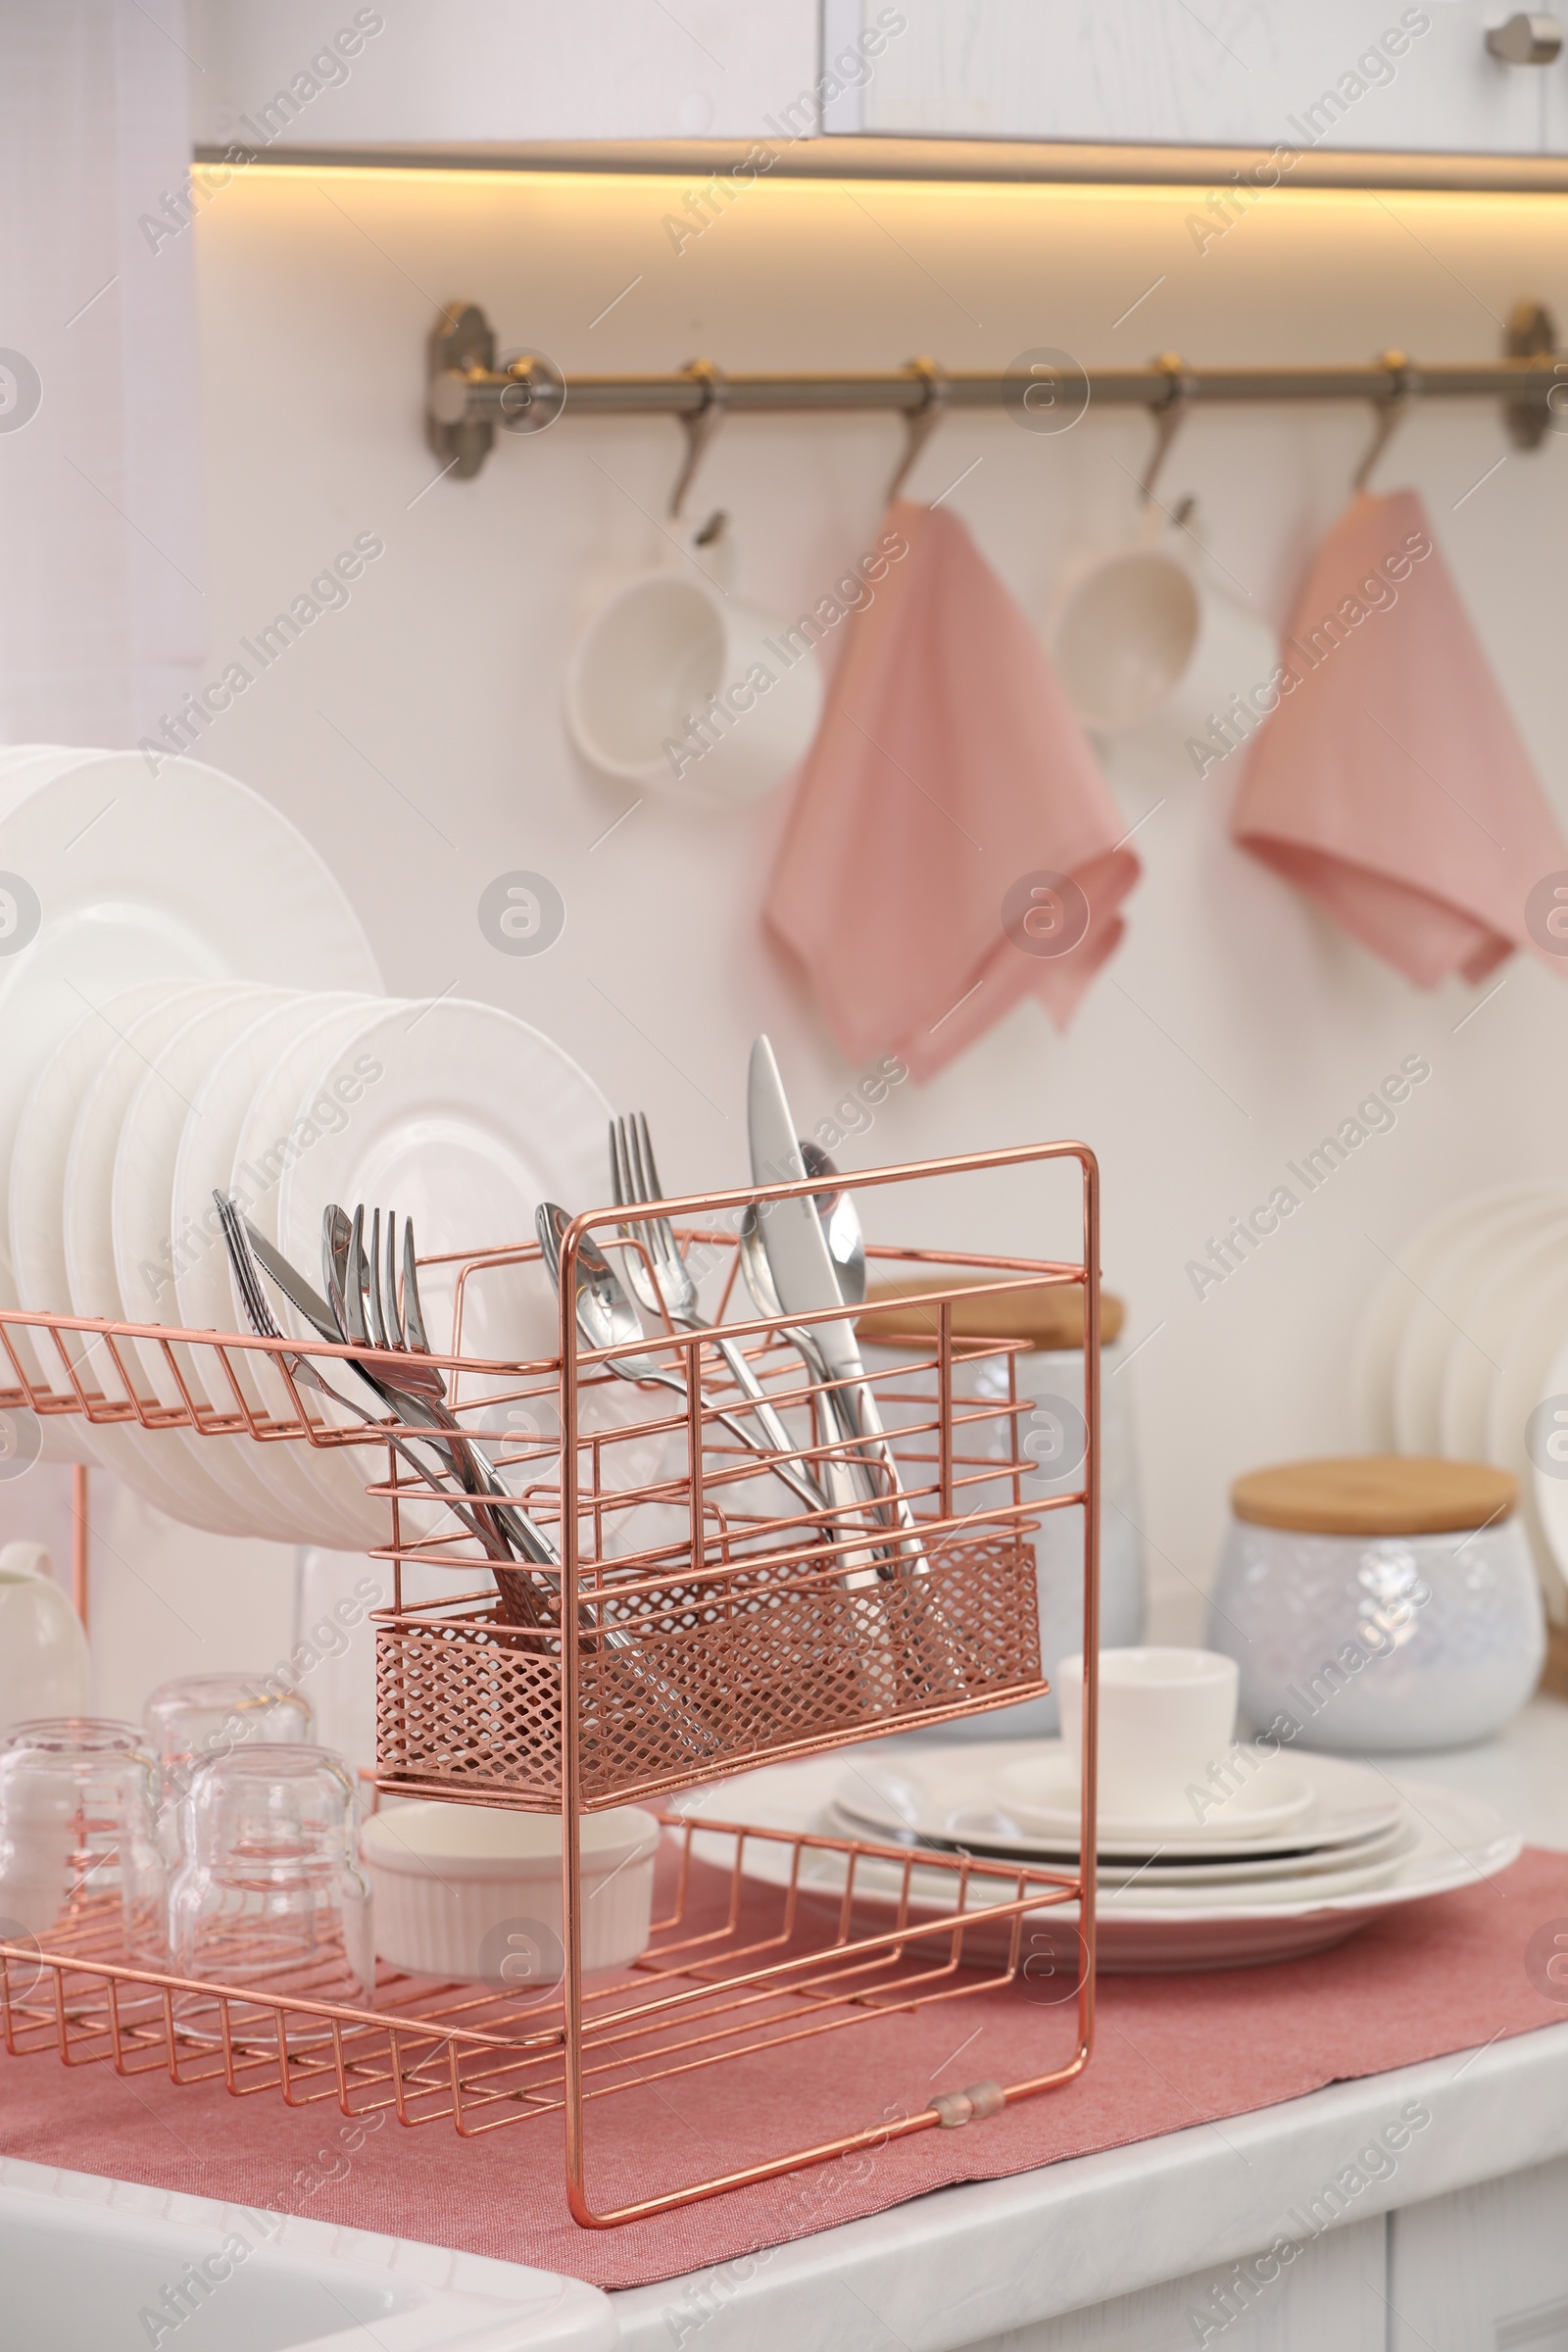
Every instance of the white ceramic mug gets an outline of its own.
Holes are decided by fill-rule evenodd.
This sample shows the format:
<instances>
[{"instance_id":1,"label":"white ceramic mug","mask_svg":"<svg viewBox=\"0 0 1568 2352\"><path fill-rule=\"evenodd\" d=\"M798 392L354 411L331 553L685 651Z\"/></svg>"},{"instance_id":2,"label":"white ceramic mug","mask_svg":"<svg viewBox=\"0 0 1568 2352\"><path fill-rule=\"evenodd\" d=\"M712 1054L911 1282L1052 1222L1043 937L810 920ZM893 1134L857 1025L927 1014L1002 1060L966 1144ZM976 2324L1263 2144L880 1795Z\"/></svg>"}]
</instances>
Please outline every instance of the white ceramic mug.
<instances>
[{"instance_id":1,"label":"white ceramic mug","mask_svg":"<svg viewBox=\"0 0 1568 2352\"><path fill-rule=\"evenodd\" d=\"M1099 1809L1102 1822L1175 1824L1193 1819L1184 1795L1190 1785L1205 1783L1211 1767L1229 1754L1234 1736L1239 1681L1237 1662L1214 1651L1147 1645L1100 1652ZM1083 1658L1078 1654L1059 1661L1056 1686L1066 1751L1075 1758L1082 1739Z\"/></svg>"},{"instance_id":2,"label":"white ceramic mug","mask_svg":"<svg viewBox=\"0 0 1568 2352\"><path fill-rule=\"evenodd\" d=\"M668 789L690 800L717 804L755 799L784 778L807 752L818 724L823 691L819 666L803 631L731 594L694 565L689 571L654 570L629 580L596 610L573 650L565 680L564 712L570 737L583 758L605 774L645 789Z\"/></svg>"},{"instance_id":3,"label":"white ceramic mug","mask_svg":"<svg viewBox=\"0 0 1568 2352\"><path fill-rule=\"evenodd\" d=\"M1090 731L1106 736L1144 727L1183 751L1192 740L1211 739L1217 758L1256 727L1278 694L1271 682L1280 658L1276 634L1264 618L1231 593L1184 534L1166 526L1156 537L1091 560L1068 580L1054 612L1051 633L1056 671L1078 714Z\"/></svg>"}]
</instances>

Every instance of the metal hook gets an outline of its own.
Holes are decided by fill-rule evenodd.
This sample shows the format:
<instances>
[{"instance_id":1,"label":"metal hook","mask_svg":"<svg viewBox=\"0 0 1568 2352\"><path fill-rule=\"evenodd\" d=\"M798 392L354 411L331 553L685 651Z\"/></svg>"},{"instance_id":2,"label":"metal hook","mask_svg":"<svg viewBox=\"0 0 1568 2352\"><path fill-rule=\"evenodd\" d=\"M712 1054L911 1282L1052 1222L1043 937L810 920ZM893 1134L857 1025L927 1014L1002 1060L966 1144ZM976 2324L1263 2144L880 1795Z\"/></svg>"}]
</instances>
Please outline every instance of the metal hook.
<instances>
[{"instance_id":1,"label":"metal hook","mask_svg":"<svg viewBox=\"0 0 1568 2352\"><path fill-rule=\"evenodd\" d=\"M671 495L668 512L671 518L681 518L684 505L705 453L726 415L727 399L724 375L714 363L702 358L689 364L683 372L698 382L703 394L699 408L679 418L687 443L685 459ZM713 526L712 517L705 528L711 534Z\"/></svg>"},{"instance_id":2,"label":"metal hook","mask_svg":"<svg viewBox=\"0 0 1568 2352\"><path fill-rule=\"evenodd\" d=\"M1191 397L1191 380L1184 362L1177 354L1162 354L1152 364L1166 376L1166 387L1160 399L1151 405L1155 426L1154 442L1139 488L1140 504L1147 505L1153 500L1154 486L1176 433L1186 416Z\"/></svg>"},{"instance_id":3,"label":"metal hook","mask_svg":"<svg viewBox=\"0 0 1568 2352\"><path fill-rule=\"evenodd\" d=\"M1391 349L1380 355L1378 364L1388 372L1389 384L1387 391L1379 396L1379 417L1371 442L1352 477L1352 487L1358 492L1366 487L1370 474L1406 413L1414 390L1413 370L1407 358L1402 352Z\"/></svg>"},{"instance_id":4,"label":"metal hook","mask_svg":"<svg viewBox=\"0 0 1568 2352\"><path fill-rule=\"evenodd\" d=\"M946 413L950 390L948 378L939 366L929 358L919 358L907 363L907 372L923 380L925 391L920 406L906 415L906 445L902 460L888 487L885 503L890 505L898 496L931 434Z\"/></svg>"}]
</instances>

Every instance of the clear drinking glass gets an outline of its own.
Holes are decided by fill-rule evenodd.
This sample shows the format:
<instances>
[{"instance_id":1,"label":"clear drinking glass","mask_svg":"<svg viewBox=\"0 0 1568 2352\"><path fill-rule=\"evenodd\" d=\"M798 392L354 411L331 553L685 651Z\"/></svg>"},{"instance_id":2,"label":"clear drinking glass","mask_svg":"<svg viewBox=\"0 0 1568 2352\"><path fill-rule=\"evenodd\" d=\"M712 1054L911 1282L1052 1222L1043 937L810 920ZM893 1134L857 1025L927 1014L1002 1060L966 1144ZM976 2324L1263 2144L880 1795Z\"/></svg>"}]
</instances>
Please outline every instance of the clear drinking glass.
<instances>
[{"instance_id":1,"label":"clear drinking glass","mask_svg":"<svg viewBox=\"0 0 1568 2352\"><path fill-rule=\"evenodd\" d=\"M145 1706L146 1738L159 1761L163 1844L172 1866L178 1864L180 1807L194 1772L202 1764L256 1745L312 1743L316 1732L311 1704L297 1693L280 1692L267 1687L255 1676L226 1673L173 1679L155 1690Z\"/></svg>"},{"instance_id":2,"label":"clear drinking glass","mask_svg":"<svg viewBox=\"0 0 1568 2352\"><path fill-rule=\"evenodd\" d=\"M145 1729L125 1720L82 1716L57 1716L24 1720L11 1725L0 1737L0 1749L26 1746L55 1750L147 1754L148 1740Z\"/></svg>"},{"instance_id":3,"label":"clear drinking glass","mask_svg":"<svg viewBox=\"0 0 1568 2352\"><path fill-rule=\"evenodd\" d=\"M149 1755L135 1747L68 1743L60 1730L46 1731L39 1744L9 1744L0 1753L0 1938L17 1941L17 1929L52 1949L64 1939L79 1950L87 1941L105 1957L157 1967L167 1966L167 1873L157 1838L154 1766Z\"/></svg>"},{"instance_id":4,"label":"clear drinking glass","mask_svg":"<svg viewBox=\"0 0 1568 2352\"><path fill-rule=\"evenodd\" d=\"M328 1750L307 1744L267 1742L196 1764L180 1805L183 1863L174 1880L169 1908L174 1970L187 1980L365 2006L374 1994L371 1890L357 1862L355 1786L350 1766ZM275 2044L274 2012L231 2002L231 2032ZM210 2035L221 2030L212 1997L192 1994L176 2006L183 2030ZM318 2040L326 2030L296 2014L287 2021L290 2041Z\"/></svg>"}]
</instances>

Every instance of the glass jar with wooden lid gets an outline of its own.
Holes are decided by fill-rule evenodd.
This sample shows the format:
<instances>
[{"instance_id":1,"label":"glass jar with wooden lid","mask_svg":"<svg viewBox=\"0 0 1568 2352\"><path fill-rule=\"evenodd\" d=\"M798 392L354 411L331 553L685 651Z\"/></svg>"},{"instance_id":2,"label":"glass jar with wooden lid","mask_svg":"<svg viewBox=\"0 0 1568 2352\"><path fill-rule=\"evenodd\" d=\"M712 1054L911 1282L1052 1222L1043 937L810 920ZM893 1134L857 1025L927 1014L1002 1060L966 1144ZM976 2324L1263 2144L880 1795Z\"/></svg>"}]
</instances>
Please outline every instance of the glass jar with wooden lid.
<instances>
[{"instance_id":1,"label":"glass jar with wooden lid","mask_svg":"<svg viewBox=\"0 0 1568 2352\"><path fill-rule=\"evenodd\" d=\"M969 1424L965 1444L1004 1459L1013 1446L1036 1466L1025 1492L1042 1497L1071 1490L1082 1481L1084 1443L1083 1300L1079 1289L1063 1286L956 1300L951 1310L954 1338L966 1343L1024 1342L1027 1351L1016 1355L1016 1396L1031 1401L1014 1434L1002 1419ZM1145 1607L1142 1522L1129 1381L1114 1376L1124 1359L1122 1299L1102 1291L1102 1448L1101 1616L1102 1646L1131 1647L1142 1640ZM916 1426L931 1411L939 1332L936 1308L910 1306L908 1296L964 1287L960 1278L934 1272L871 1287L858 1325L862 1355L879 1372L903 1363L908 1373L878 1405L889 1428ZM1034 1538L1043 1665L1054 1681L1058 1659L1082 1649L1082 1506L1046 1513ZM974 1740L1056 1732L1057 1704L1054 1695L944 1725L923 1736ZM1007 1396L1007 1356L981 1352L954 1370L956 1392L996 1403ZM986 1489L970 1488L971 1507L980 1508Z\"/></svg>"},{"instance_id":2,"label":"glass jar with wooden lid","mask_svg":"<svg viewBox=\"0 0 1568 2352\"><path fill-rule=\"evenodd\" d=\"M1304 1746L1335 1750L1417 1750L1466 1744L1496 1733L1538 1687L1544 1650L1544 1609L1512 1474L1490 1465L1417 1456L1372 1455L1298 1461L1248 1473L1233 1484L1231 1521L1210 1604L1208 1643L1238 1660L1243 1717Z\"/></svg>"}]
</instances>

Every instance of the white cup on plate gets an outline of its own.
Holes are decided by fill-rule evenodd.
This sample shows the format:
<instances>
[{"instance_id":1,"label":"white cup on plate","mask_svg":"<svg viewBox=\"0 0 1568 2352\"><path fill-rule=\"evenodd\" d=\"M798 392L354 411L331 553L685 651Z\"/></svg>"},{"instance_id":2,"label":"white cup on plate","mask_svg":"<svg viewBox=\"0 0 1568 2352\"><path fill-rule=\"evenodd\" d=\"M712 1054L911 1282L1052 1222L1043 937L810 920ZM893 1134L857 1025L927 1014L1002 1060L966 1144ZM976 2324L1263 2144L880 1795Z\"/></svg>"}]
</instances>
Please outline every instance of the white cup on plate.
<instances>
[{"instance_id":1,"label":"white cup on plate","mask_svg":"<svg viewBox=\"0 0 1568 2352\"><path fill-rule=\"evenodd\" d=\"M569 735L582 757L603 773L643 789L668 790L709 805L758 798L785 777L808 749L821 714L821 672L808 644L782 619L731 594L695 564L685 570L654 569L630 578L596 609L574 647L565 677L564 713Z\"/></svg>"},{"instance_id":2,"label":"white cup on plate","mask_svg":"<svg viewBox=\"0 0 1568 2352\"><path fill-rule=\"evenodd\" d=\"M1240 697L1247 723L1229 719L1233 741L1254 727L1279 699L1272 675L1279 662L1278 637L1264 618L1230 592L1184 534L1167 526L1155 536L1091 559L1069 578L1055 607L1051 632L1054 659L1062 685L1085 726L1102 737L1144 728L1183 750L1191 739L1209 738ZM1213 736L1215 751L1224 754L1226 738Z\"/></svg>"},{"instance_id":3,"label":"white cup on plate","mask_svg":"<svg viewBox=\"0 0 1568 2352\"><path fill-rule=\"evenodd\" d=\"M1212 1651L1161 1646L1140 1646L1100 1652L1099 1808L1102 1820L1159 1824L1183 1821L1185 1792L1192 1784L1204 1784L1212 1766L1227 1757L1233 1743L1240 1673L1234 1660ZM1083 1657L1077 1654L1059 1661L1056 1689L1067 1755L1075 1759L1081 1743L1083 1711Z\"/></svg>"}]
</instances>

